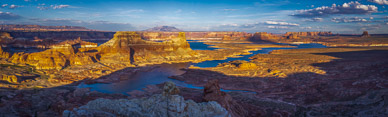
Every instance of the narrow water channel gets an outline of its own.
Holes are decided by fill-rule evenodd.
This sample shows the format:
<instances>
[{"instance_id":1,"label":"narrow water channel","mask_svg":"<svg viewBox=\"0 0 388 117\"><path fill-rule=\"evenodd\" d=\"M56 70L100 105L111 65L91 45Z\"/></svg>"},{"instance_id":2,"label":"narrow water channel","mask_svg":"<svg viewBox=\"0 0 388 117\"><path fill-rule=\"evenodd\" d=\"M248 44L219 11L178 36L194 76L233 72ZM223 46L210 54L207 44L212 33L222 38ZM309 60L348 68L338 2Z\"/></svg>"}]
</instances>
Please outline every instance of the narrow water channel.
<instances>
[{"instance_id":1,"label":"narrow water channel","mask_svg":"<svg viewBox=\"0 0 388 117\"><path fill-rule=\"evenodd\" d=\"M141 90L147 86L147 85L151 85L160 84L167 81L172 81L178 86L199 89L203 89L203 87L199 87L176 80L168 78L170 76L180 75L185 72L179 69L187 68L191 65L202 67L214 67L221 63L227 62L235 60L245 60L249 61L249 57L259 53L263 54L267 54L273 50L288 49L316 48L325 48L326 46L319 44L302 44L298 45L291 45L297 48L264 48L261 50L251 51L252 54L246 55L242 55L238 58L228 58L224 60L216 60L206 61L199 63L182 63L166 64L152 65L154 69L144 72L138 72L134 75L130 76L132 80L122 81L114 83L106 84L99 83L93 84L81 84L77 87L84 88L90 87L92 91L97 91L105 93L119 93L129 95L126 93L135 90ZM212 48L202 42L190 41L189 42L193 50L213 50L218 48ZM222 90L226 92L231 91L235 91L233 90Z\"/></svg>"}]
</instances>

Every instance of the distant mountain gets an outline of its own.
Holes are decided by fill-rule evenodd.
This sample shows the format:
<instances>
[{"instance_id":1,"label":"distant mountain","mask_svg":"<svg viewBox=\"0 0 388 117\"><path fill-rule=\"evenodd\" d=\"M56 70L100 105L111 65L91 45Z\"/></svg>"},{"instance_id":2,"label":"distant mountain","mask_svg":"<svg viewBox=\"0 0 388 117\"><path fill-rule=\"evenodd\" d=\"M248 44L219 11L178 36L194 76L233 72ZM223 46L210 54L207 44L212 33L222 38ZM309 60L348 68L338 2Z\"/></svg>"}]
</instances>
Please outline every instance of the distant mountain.
<instances>
[{"instance_id":1,"label":"distant mountain","mask_svg":"<svg viewBox=\"0 0 388 117\"><path fill-rule=\"evenodd\" d=\"M159 26L157 27L156 27L145 30L144 31L160 32L175 32L184 31L176 28L177 27L169 26Z\"/></svg>"},{"instance_id":2,"label":"distant mountain","mask_svg":"<svg viewBox=\"0 0 388 117\"><path fill-rule=\"evenodd\" d=\"M50 26L32 25L14 24L8 24L4 25L0 25L0 30L3 31L95 31L97 30L88 29L84 27L76 26Z\"/></svg>"}]
</instances>

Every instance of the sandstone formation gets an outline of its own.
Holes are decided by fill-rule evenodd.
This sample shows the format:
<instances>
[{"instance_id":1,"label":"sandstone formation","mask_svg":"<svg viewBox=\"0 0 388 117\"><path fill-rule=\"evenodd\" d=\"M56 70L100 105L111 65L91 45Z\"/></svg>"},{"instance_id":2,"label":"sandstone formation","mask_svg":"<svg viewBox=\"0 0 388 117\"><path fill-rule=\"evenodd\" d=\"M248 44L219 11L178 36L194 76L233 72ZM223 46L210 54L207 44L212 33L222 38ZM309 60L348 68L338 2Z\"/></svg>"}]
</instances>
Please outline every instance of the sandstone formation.
<instances>
[{"instance_id":1,"label":"sandstone formation","mask_svg":"<svg viewBox=\"0 0 388 117\"><path fill-rule=\"evenodd\" d=\"M286 32L285 36L293 35L302 36L324 36L333 35L332 32Z\"/></svg>"},{"instance_id":2,"label":"sandstone formation","mask_svg":"<svg viewBox=\"0 0 388 117\"><path fill-rule=\"evenodd\" d=\"M2 47L0 45L0 58L9 58L10 54L7 52L3 51Z\"/></svg>"},{"instance_id":3,"label":"sandstone formation","mask_svg":"<svg viewBox=\"0 0 388 117\"><path fill-rule=\"evenodd\" d=\"M300 36L296 34L289 34L289 35L285 37L288 39L300 39Z\"/></svg>"},{"instance_id":4,"label":"sandstone formation","mask_svg":"<svg viewBox=\"0 0 388 117\"><path fill-rule=\"evenodd\" d=\"M101 56L101 62L115 62L145 63L143 62L149 63L158 62L173 61L190 60L198 54L192 50L191 50L190 46L186 40L185 33L181 32L176 38L166 41L162 42L155 42L143 40L139 34L135 32L117 32L114 37L114 38L107 42L101 45L98 49Z\"/></svg>"},{"instance_id":5,"label":"sandstone formation","mask_svg":"<svg viewBox=\"0 0 388 117\"><path fill-rule=\"evenodd\" d=\"M18 83L18 78L14 75L12 75L0 74L0 80L6 81L10 83Z\"/></svg>"},{"instance_id":6,"label":"sandstone formation","mask_svg":"<svg viewBox=\"0 0 388 117\"><path fill-rule=\"evenodd\" d=\"M10 59L11 63L27 64L31 65L36 66L37 69L55 69L59 70L69 65L84 65L93 63L98 60L97 55L92 53L84 52L79 51L78 49L84 50L88 50L84 48L88 48L91 46L84 46L87 45L96 45L89 42L85 42L80 40L74 40L72 41L66 41L61 44L52 46L52 49L49 49L41 52L31 53L14 53Z\"/></svg>"},{"instance_id":7,"label":"sandstone formation","mask_svg":"<svg viewBox=\"0 0 388 117\"><path fill-rule=\"evenodd\" d=\"M50 49L41 52L31 53L15 53L10 59L11 62L16 63L27 64L35 66L39 69L55 69L59 70L71 65L86 65L98 62L107 63L126 64L128 65L133 64L158 63L180 61L190 61L194 58L198 58L198 54L195 51L191 50L190 46L186 40L185 33L179 33L178 37L162 42L156 42L143 40L137 32L117 32L114 37L114 38L98 47L96 43L94 43L83 41L79 38L75 40L61 42L57 44L51 45Z\"/></svg>"},{"instance_id":8,"label":"sandstone formation","mask_svg":"<svg viewBox=\"0 0 388 117\"><path fill-rule=\"evenodd\" d=\"M107 116L111 117L118 116L127 117L131 116L148 117L156 117L154 116L163 117L178 117L187 116L191 117L193 116L198 117L219 116L221 117L230 116L227 110L220 105L216 102L212 101L209 102L197 103L191 100L184 100L184 98L180 96L175 94L176 86L172 83L165 83L164 89L163 95L157 94L151 96L138 99L131 99L133 100L123 99L114 100L106 99L99 99L91 101L87 104L78 108L74 108L72 111L66 110L63 112L63 116L66 117L92 116Z\"/></svg>"},{"instance_id":9,"label":"sandstone formation","mask_svg":"<svg viewBox=\"0 0 388 117\"><path fill-rule=\"evenodd\" d=\"M364 31L362 35L360 36L363 37L370 37L369 33L367 32L369 31Z\"/></svg>"},{"instance_id":10,"label":"sandstone formation","mask_svg":"<svg viewBox=\"0 0 388 117\"><path fill-rule=\"evenodd\" d=\"M13 39L13 37L11 37L11 35L7 32L0 32L0 39Z\"/></svg>"},{"instance_id":11,"label":"sandstone formation","mask_svg":"<svg viewBox=\"0 0 388 117\"><path fill-rule=\"evenodd\" d=\"M251 40L262 40L275 39L279 39L282 38L268 33L266 32L257 32L252 36Z\"/></svg>"},{"instance_id":12,"label":"sandstone formation","mask_svg":"<svg viewBox=\"0 0 388 117\"><path fill-rule=\"evenodd\" d=\"M247 116L248 112L239 104L235 101L233 99L230 95L225 93L220 90L220 86L219 85L218 80L211 80L207 82L208 83L204 86L203 99L203 100L207 102L210 101L214 101L218 102L218 103L232 114L232 116L237 117L242 117Z\"/></svg>"}]
</instances>

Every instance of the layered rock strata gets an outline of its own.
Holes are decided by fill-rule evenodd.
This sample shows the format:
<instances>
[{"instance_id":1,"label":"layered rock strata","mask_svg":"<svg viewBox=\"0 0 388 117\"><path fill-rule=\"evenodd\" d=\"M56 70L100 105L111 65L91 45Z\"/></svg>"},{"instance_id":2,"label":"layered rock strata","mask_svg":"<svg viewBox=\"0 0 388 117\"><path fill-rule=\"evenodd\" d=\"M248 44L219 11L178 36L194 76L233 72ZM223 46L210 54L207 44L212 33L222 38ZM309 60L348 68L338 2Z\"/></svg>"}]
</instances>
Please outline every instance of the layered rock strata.
<instances>
[{"instance_id":1,"label":"layered rock strata","mask_svg":"<svg viewBox=\"0 0 388 117\"><path fill-rule=\"evenodd\" d=\"M7 52L3 51L2 47L0 45L0 58L9 58L10 54Z\"/></svg>"},{"instance_id":2,"label":"layered rock strata","mask_svg":"<svg viewBox=\"0 0 388 117\"><path fill-rule=\"evenodd\" d=\"M41 52L31 53L14 53L10 59L8 60L13 63L24 64L28 64L36 67L36 69L55 69L59 70L62 69L67 66L72 65L84 65L93 63L97 61L98 60L97 55L96 53L81 52L77 49L82 48L86 48L84 47L79 47L77 46L85 42L79 40L75 40L74 43L66 43L59 45L52 46L52 49L49 49Z\"/></svg>"},{"instance_id":3,"label":"layered rock strata","mask_svg":"<svg viewBox=\"0 0 388 117\"><path fill-rule=\"evenodd\" d=\"M197 54L195 51L191 50L190 46L186 40L185 33L181 32L176 38L166 41L162 42L156 42L143 40L139 34L135 32L117 32L114 37L114 38L102 45L98 49L99 53L101 56L101 62L118 62L141 63L151 63L158 62L190 60L197 56Z\"/></svg>"}]
</instances>

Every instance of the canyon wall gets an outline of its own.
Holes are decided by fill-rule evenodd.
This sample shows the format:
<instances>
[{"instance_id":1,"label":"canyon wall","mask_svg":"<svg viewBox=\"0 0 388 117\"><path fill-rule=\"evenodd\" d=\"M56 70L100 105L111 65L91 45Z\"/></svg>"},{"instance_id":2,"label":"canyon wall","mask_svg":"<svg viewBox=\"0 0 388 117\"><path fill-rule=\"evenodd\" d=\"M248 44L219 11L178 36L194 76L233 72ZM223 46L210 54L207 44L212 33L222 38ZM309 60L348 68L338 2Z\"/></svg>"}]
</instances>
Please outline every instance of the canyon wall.
<instances>
[{"instance_id":1,"label":"canyon wall","mask_svg":"<svg viewBox=\"0 0 388 117\"><path fill-rule=\"evenodd\" d=\"M332 32L288 32L284 35L287 36L291 35L304 36L326 36L333 35Z\"/></svg>"},{"instance_id":2,"label":"canyon wall","mask_svg":"<svg viewBox=\"0 0 388 117\"><path fill-rule=\"evenodd\" d=\"M79 47L77 46L83 43L91 43L77 40L74 40L71 44L68 40L68 43L64 43L60 45L56 45L52 47L53 48L41 52L29 53L19 52L21 53L14 53L10 59L9 60L10 62L20 64L26 64L31 65L36 67L36 69L55 69L59 70L62 69L67 66L72 65L82 65L91 64L97 61L98 59L97 54L80 51L79 50L79 49L83 49L88 47Z\"/></svg>"},{"instance_id":3,"label":"canyon wall","mask_svg":"<svg viewBox=\"0 0 388 117\"><path fill-rule=\"evenodd\" d=\"M280 39L283 37L278 36L265 32L257 32L254 34L253 35L250 39L253 40L261 40L276 39Z\"/></svg>"},{"instance_id":4,"label":"canyon wall","mask_svg":"<svg viewBox=\"0 0 388 117\"><path fill-rule=\"evenodd\" d=\"M170 62L190 61L196 58L192 57L198 57L197 53L191 49L189 44L186 40L185 33L183 32L178 33L178 36L163 42L156 42L143 40L137 32L117 32L114 36L114 38L103 44L98 47L96 43L87 42L80 39L62 42L51 46L51 49L40 52L30 53L19 52L21 53L14 53L9 60L13 63L33 65L38 69L55 69L59 70L72 65L85 65L92 64L96 62L106 63L127 64L127 65L136 64L148 64Z\"/></svg>"}]
</instances>

